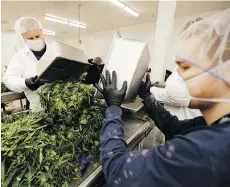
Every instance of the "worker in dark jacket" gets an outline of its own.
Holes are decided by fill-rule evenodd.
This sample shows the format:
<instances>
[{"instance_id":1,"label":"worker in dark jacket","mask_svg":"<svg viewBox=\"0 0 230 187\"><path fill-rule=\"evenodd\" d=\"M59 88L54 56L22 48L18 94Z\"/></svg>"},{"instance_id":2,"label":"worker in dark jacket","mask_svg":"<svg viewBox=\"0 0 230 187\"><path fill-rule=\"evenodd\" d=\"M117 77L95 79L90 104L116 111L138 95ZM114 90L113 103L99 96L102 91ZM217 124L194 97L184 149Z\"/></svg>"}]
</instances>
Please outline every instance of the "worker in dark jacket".
<instances>
[{"instance_id":1,"label":"worker in dark jacket","mask_svg":"<svg viewBox=\"0 0 230 187\"><path fill-rule=\"evenodd\" d=\"M199 22L188 28L181 37L177 50L177 56L178 72L182 78L181 85L188 88L188 93L182 97L191 97L190 107L199 108L204 116L193 119L180 121L176 116L173 116L162 107L154 98L150 92L151 81L147 74L146 81L142 83L138 93L142 99L147 112L154 121L157 126L165 135L167 139L164 145L158 145L151 149L139 151L130 151L127 146L124 140L124 124L122 118L122 111L120 107L125 98L127 83L125 82L121 90L116 90L116 73L114 72L111 80L108 70L106 73L106 79L101 75L103 89L98 88L104 96L105 100L108 105L106 112L106 118L103 122L100 140L101 144L101 154L100 159L107 182L109 186L133 187L149 187L147 186L165 187L230 187L230 181L230 76L229 72L230 66L230 31L229 27L230 17L230 11L225 11Z\"/></svg>"}]
</instances>

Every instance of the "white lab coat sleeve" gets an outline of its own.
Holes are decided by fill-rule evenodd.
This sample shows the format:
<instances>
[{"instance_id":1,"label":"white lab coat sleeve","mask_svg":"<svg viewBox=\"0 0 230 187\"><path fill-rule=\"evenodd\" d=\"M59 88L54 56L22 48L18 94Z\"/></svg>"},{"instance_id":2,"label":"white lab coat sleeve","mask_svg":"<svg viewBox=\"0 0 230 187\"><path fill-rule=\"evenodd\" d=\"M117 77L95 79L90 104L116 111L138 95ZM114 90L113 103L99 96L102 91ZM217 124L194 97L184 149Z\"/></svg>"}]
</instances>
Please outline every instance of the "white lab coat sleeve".
<instances>
[{"instance_id":1,"label":"white lab coat sleeve","mask_svg":"<svg viewBox=\"0 0 230 187\"><path fill-rule=\"evenodd\" d=\"M152 87L150 90L151 93L157 101L164 102L164 100L165 100L163 95L167 94L165 93L165 89L163 88Z\"/></svg>"},{"instance_id":2,"label":"white lab coat sleeve","mask_svg":"<svg viewBox=\"0 0 230 187\"><path fill-rule=\"evenodd\" d=\"M5 85L11 90L15 92L21 93L22 92L27 88L25 84L25 78L22 77L22 74L20 66L22 66L22 64L20 64L20 56L19 54L15 54L12 58L8 66L3 78L4 82Z\"/></svg>"},{"instance_id":3,"label":"white lab coat sleeve","mask_svg":"<svg viewBox=\"0 0 230 187\"><path fill-rule=\"evenodd\" d=\"M173 96L168 93L168 89L167 84L165 88L162 88L152 87L150 90L153 96L154 96L157 101L161 101L166 104L171 106L182 107L180 106L184 107L188 107L188 106L190 102L191 101L186 98L182 96L176 95L175 97L175 95Z\"/></svg>"},{"instance_id":4,"label":"white lab coat sleeve","mask_svg":"<svg viewBox=\"0 0 230 187\"><path fill-rule=\"evenodd\" d=\"M166 104L175 107L188 107L190 102L190 99L181 84L181 79L177 71L174 71L169 77L166 82L166 87L164 88L160 88L152 87L150 91L152 93L156 100L161 101Z\"/></svg>"}]
</instances>

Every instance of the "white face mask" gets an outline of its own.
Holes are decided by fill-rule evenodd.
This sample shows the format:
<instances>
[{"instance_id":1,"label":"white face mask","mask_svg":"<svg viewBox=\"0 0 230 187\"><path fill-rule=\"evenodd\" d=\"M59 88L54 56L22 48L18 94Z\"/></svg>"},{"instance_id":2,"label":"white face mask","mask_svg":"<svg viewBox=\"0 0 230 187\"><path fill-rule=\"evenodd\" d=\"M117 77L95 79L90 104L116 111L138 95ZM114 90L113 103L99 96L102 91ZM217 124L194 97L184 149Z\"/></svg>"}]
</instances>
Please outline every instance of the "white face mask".
<instances>
[{"instance_id":1,"label":"white face mask","mask_svg":"<svg viewBox=\"0 0 230 187\"><path fill-rule=\"evenodd\" d=\"M171 76L169 76L168 80L166 82L166 90L169 95L173 100L177 100L178 104L179 102L181 106L185 106L188 107L191 100L191 98L187 86L183 80L176 71Z\"/></svg>"},{"instance_id":2,"label":"white face mask","mask_svg":"<svg viewBox=\"0 0 230 187\"><path fill-rule=\"evenodd\" d=\"M221 102L230 103L230 99L226 98L200 98L191 96L188 88L185 81L181 78L179 74L176 71L175 77L170 81L169 79L169 83L167 86L168 89L167 90L169 94L170 95L175 98L177 98L182 101L185 105L186 106L188 106L191 100L207 101L212 102ZM166 83L167 85L167 82Z\"/></svg>"},{"instance_id":3,"label":"white face mask","mask_svg":"<svg viewBox=\"0 0 230 187\"><path fill-rule=\"evenodd\" d=\"M29 46L31 50L36 51L41 51L44 47L44 43L43 39L39 39L31 40L26 39L26 42L28 46Z\"/></svg>"}]
</instances>

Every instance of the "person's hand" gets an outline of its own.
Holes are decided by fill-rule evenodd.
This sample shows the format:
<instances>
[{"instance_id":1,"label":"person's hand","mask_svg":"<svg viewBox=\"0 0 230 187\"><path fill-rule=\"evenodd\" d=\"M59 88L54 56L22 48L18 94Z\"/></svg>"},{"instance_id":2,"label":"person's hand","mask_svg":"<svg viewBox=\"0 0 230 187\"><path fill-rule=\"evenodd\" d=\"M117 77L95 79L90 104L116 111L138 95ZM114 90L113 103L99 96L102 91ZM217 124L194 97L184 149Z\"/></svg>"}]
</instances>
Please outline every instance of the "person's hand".
<instances>
[{"instance_id":1,"label":"person's hand","mask_svg":"<svg viewBox=\"0 0 230 187\"><path fill-rule=\"evenodd\" d=\"M120 106L124 101L126 93L127 87L127 81L124 81L123 85L122 86L121 90L117 90L116 86L117 76L115 71L113 71L112 76L112 81L108 70L106 70L106 80L102 73L101 75L100 75L103 87L103 89L97 84L95 84L95 86L103 95L106 102L108 106L117 105L115 106Z\"/></svg>"},{"instance_id":2,"label":"person's hand","mask_svg":"<svg viewBox=\"0 0 230 187\"><path fill-rule=\"evenodd\" d=\"M102 72L104 65L105 64L101 64L102 60L100 57L96 57L95 59L91 58L92 59L88 59L88 62L93 65L87 70L87 74L84 81L83 82L83 83L88 84L93 84L98 83L100 79L100 75Z\"/></svg>"},{"instance_id":3,"label":"person's hand","mask_svg":"<svg viewBox=\"0 0 230 187\"><path fill-rule=\"evenodd\" d=\"M83 83L88 84L93 84L98 83L100 79L100 75L102 72L104 65L105 64L97 65L96 64L92 65L87 71L87 74Z\"/></svg>"},{"instance_id":4,"label":"person's hand","mask_svg":"<svg viewBox=\"0 0 230 187\"><path fill-rule=\"evenodd\" d=\"M150 77L148 73L146 76L146 82L142 81L140 86L139 89L138 93L139 95L142 99L146 99L147 97L151 95L150 89L151 85Z\"/></svg>"},{"instance_id":5,"label":"person's hand","mask_svg":"<svg viewBox=\"0 0 230 187\"><path fill-rule=\"evenodd\" d=\"M27 78L25 79L25 83L28 88L32 91L34 91L38 89L39 87L43 85L43 84L38 81L37 80L38 76L34 76L36 77Z\"/></svg>"}]
</instances>

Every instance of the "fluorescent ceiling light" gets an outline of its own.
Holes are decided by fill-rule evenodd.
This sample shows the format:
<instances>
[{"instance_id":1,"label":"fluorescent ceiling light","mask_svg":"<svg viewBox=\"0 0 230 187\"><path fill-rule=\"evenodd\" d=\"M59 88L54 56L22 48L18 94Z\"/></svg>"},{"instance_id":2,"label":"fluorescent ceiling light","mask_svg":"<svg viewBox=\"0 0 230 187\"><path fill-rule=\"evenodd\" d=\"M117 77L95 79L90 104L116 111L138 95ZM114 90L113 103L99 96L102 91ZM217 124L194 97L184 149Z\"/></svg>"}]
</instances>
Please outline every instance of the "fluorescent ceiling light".
<instances>
[{"instance_id":1,"label":"fluorescent ceiling light","mask_svg":"<svg viewBox=\"0 0 230 187\"><path fill-rule=\"evenodd\" d=\"M55 32L54 31L44 30L43 28L42 32L45 34L50 35L55 35Z\"/></svg>"},{"instance_id":2,"label":"fluorescent ceiling light","mask_svg":"<svg viewBox=\"0 0 230 187\"><path fill-rule=\"evenodd\" d=\"M130 8L126 6L124 8L125 11L136 17L140 16L138 15L140 14Z\"/></svg>"},{"instance_id":3,"label":"fluorescent ceiling light","mask_svg":"<svg viewBox=\"0 0 230 187\"><path fill-rule=\"evenodd\" d=\"M48 14L45 13L45 16L49 17L54 18L65 21L68 21L68 19L62 18L54 15Z\"/></svg>"},{"instance_id":4,"label":"fluorescent ceiling light","mask_svg":"<svg viewBox=\"0 0 230 187\"><path fill-rule=\"evenodd\" d=\"M120 8L124 8L126 6L124 4L116 0L109 0L110 2L114 4Z\"/></svg>"},{"instance_id":5,"label":"fluorescent ceiling light","mask_svg":"<svg viewBox=\"0 0 230 187\"><path fill-rule=\"evenodd\" d=\"M79 25L86 26L86 24L84 23L75 21L69 20L69 23L78 24Z\"/></svg>"},{"instance_id":6,"label":"fluorescent ceiling light","mask_svg":"<svg viewBox=\"0 0 230 187\"><path fill-rule=\"evenodd\" d=\"M69 25L72 26L83 28L87 28L86 27L85 25L81 25L76 23L69 22Z\"/></svg>"},{"instance_id":7,"label":"fluorescent ceiling light","mask_svg":"<svg viewBox=\"0 0 230 187\"><path fill-rule=\"evenodd\" d=\"M114 4L125 11L134 16L137 17L139 16L139 13L138 13L124 4L121 2L117 0L107 0L110 2Z\"/></svg>"},{"instance_id":8,"label":"fluorescent ceiling light","mask_svg":"<svg viewBox=\"0 0 230 187\"><path fill-rule=\"evenodd\" d=\"M86 24L84 23L79 22L70 20L63 18L58 17L53 15L47 14L45 14L45 19L51 21L60 23L64 24L68 24L68 25L77 27L86 28Z\"/></svg>"},{"instance_id":9,"label":"fluorescent ceiling light","mask_svg":"<svg viewBox=\"0 0 230 187\"><path fill-rule=\"evenodd\" d=\"M58 19L49 17L45 17L45 19L51 21L60 23L64 24L68 24L68 21Z\"/></svg>"}]
</instances>

